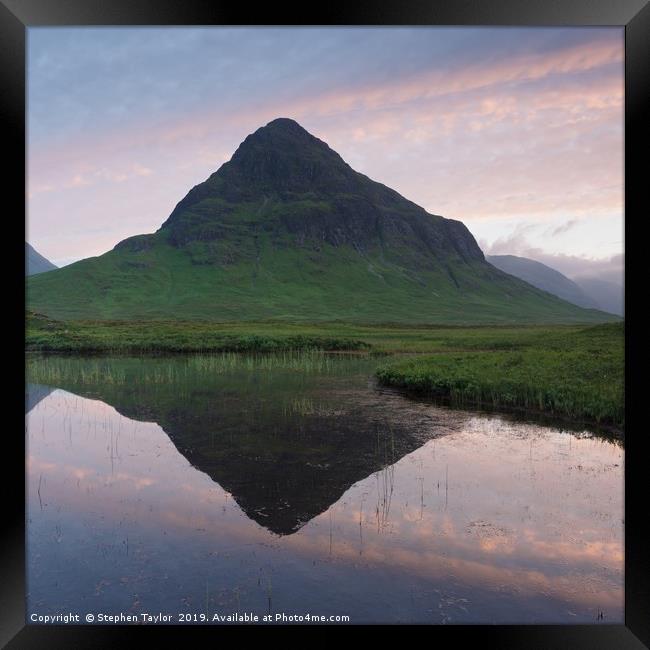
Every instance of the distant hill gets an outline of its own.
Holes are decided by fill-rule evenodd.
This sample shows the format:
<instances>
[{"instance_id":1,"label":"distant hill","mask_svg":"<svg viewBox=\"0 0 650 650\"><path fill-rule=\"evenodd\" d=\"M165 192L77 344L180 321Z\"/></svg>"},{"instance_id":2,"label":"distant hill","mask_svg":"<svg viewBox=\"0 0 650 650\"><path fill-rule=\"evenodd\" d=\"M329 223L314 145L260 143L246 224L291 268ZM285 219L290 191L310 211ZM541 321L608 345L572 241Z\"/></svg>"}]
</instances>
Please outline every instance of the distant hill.
<instances>
[{"instance_id":1,"label":"distant hill","mask_svg":"<svg viewBox=\"0 0 650 650\"><path fill-rule=\"evenodd\" d=\"M597 307L602 310L611 313L623 316L624 312L624 290L622 285L609 281L598 278L576 278L575 281L586 294L592 297Z\"/></svg>"},{"instance_id":2,"label":"distant hill","mask_svg":"<svg viewBox=\"0 0 650 650\"><path fill-rule=\"evenodd\" d=\"M26 263L25 272L27 276L29 276L44 273L59 268L37 252L30 244L26 242Z\"/></svg>"},{"instance_id":3,"label":"distant hill","mask_svg":"<svg viewBox=\"0 0 650 650\"><path fill-rule=\"evenodd\" d=\"M29 278L27 292L29 309L53 318L118 319L204 319L216 321L275 320L464 324L598 322L615 318L599 311L582 309L503 272L487 262L476 241L462 222L429 213L393 190L353 170L334 150L289 118L276 119L245 138L232 157L205 181L189 191L157 232L128 238L103 255L71 264L59 270Z\"/></svg>"},{"instance_id":4,"label":"distant hill","mask_svg":"<svg viewBox=\"0 0 650 650\"><path fill-rule=\"evenodd\" d=\"M519 278L538 288L543 290L581 307L598 309L603 308L575 282L571 280L558 271L542 263L527 258L510 255L498 255L494 256L486 256L486 260L502 271Z\"/></svg>"}]
</instances>

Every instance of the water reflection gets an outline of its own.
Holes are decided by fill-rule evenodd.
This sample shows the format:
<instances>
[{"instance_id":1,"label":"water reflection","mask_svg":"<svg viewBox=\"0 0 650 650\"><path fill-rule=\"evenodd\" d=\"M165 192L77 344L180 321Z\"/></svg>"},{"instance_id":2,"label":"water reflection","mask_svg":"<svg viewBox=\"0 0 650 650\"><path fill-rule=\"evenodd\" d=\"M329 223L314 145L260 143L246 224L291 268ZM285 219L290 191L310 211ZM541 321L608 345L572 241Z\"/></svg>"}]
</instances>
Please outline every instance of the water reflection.
<instances>
[{"instance_id":1,"label":"water reflection","mask_svg":"<svg viewBox=\"0 0 650 650\"><path fill-rule=\"evenodd\" d=\"M44 386L37 384L27 384L25 394L25 412L26 414L34 408L38 403L52 392L53 388L48 386Z\"/></svg>"},{"instance_id":2,"label":"water reflection","mask_svg":"<svg viewBox=\"0 0 650 650\"><path fill-rule=\"evenodd\" d=\"M29 609L38 612L101 606L104 611L303 612L350 615L353 621L494 622L597 622L602 611L606 622L622 622L623 600L622 447L597 438L434 407L376 390L369 379L373 362L365 360L284 357L284 362L224 357L203 358L94 360L50 359L37 361L28 372L43 385L60 387L36 401L28 416L29 540Z\"/></svg>"}]
</instances>

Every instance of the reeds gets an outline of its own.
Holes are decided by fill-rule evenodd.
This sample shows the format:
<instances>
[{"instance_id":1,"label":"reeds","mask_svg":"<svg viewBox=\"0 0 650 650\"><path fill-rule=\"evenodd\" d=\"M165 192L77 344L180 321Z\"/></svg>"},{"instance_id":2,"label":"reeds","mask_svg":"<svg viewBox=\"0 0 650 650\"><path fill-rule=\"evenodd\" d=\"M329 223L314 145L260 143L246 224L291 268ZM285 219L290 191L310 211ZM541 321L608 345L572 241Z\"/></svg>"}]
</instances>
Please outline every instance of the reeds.
<instances>
[{"instance_id":1,"label":"reeds","mask_svg":"<svg viewBox=\"0 0 650 650\"><path fill-rule=\"evenodd\" d=\"M513 351L496 350L479 352L445 353L397 362L378 369L377 374L380 383L447 399L454 405L484 405L495 408L520 409L567 417L574 420L612 425L624 430L624 353L622 328L598 326L564 337L564 342L550 339L547 344L542 340L533 345Z\"/></svg>"}]
</instances>

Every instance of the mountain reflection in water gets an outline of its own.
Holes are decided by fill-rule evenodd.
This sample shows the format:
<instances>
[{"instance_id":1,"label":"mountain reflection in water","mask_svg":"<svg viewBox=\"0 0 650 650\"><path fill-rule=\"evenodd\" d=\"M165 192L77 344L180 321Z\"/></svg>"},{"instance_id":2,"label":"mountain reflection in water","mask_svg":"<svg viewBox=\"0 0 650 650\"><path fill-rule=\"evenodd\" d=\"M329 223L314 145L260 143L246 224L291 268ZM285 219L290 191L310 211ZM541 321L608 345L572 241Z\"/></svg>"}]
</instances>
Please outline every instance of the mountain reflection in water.
<instances>
[{"instance_id":1,"label":"mountain reflection in water","mask_svg":"<svg viewBox=\"0 0 650 650\"><path fill-rule=\"evenodd\" d=\"M101 605L106 611L284 611L350 615L353 622L413 621L432 622L570 622L623 621L622 447L600 438L421 404L373 386L373 359L288 354L258 358L224 354L205 357L94 359L50 358L33 360L29 366L28 467L29 478L28 573L30 611L57 611Z\"/></svg>"}]
</instances>

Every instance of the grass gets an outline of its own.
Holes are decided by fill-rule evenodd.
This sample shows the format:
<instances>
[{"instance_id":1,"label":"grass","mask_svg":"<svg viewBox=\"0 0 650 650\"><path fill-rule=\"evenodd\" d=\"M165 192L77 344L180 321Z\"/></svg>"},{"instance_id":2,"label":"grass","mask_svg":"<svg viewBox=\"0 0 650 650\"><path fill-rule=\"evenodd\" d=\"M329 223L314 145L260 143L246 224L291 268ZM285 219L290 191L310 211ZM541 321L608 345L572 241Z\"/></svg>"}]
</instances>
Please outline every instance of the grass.
<instances>
[{"instance_id":1,"label":"grass","mask_svg":"<svg viewBox=\"0 0 650 650\"><path fill-rule=\"evenodd\" d=\"M354 351L382 355L400 355L397 359L382 363L376 374L381 383L421 394L442 397L457 405L485 405L498 409L521 409L624 429L624 323L595 325L470 327L407 325L360 325L341 323L214 323L202 321L156 321L147 323L135 321L57 321L28 312L26 337L27 351L82 354L244 352ZM218 372L212 360L209 373ZM228 357L222 357L219 364L228 363Z\"/></svg>"},{"instance_id":2,"label":"grass","mask_svg":"<svg viewBox=\"0 0 650 650\"><path fill-rule=\"evenodd\" d=\"M172 353L195 352L278 352L292 350L356 351L370 349L369 343L352 338L331 336L307 331L259 332L252 328L240 329L199 322L94 322L83 321L62 322L28 312L26 335L27 351L82 353Z\"/></svg>"},{"instance_id":3,"label":"grass","mask_svg":"<svg viewBox=\"0 0 650 650\"><path fill-rule=\"evenodd\" d=\"M382 325L368 325L337 322L321 323L289 323L273 321L251 322L165 321L103 321L81 320L59 321L28 311L26 326L26 346L28 351L84 353L109 353L265 351L300 350L315 349L337 351L369 351L381 354L484 350L515 350L543 344L550 339L560 339L585 329L584 325L548 326L445 326L392 324Z\"/></svg>"},{"instance_id":4,"label":"grass","mask_svg":"<svg viewBox=\"0 0 650 650\"><path fill-rule=\"evenodd\" d=\"M221 382L224 376L239 372L247 383L251 375L261 372L268 374L278 371L287 373L291 376L333 375L346 372L346 368L331 356L317 351L285 351L268 354L244 354L229 352L148 357L127 355L119 356L43 355L32 355L27 358L26 368L29 382L47 385L58 385L62 383L79 388L85 387L138 385L155 386L187 383L193 378L202 386ZM288 398L288 410L301 408L292 393ZM366 357L354 357L348 361L367 362Z\"/></svg>"},{"instance_id":5,"label":"grass","mask_svg":"<svg viewBox=\"0 0 650 650\"><path fill-rule=\"evenodd\" d=\"M187 321L240 322L276 321L289 323L342 322L363 324L396 321L406 324L431 323L462 325L524 323L595 323L619 319L595 310L581 309L500 272L486 264L449 261L444 268L428 268L408 247L395 245L387 252L371 250L361 255L348 245L299 248L291 237L240 223L231 234L228 223L219 223L230 234L217 242L191 241L183 249L169 245L160 234L139 237L99 257L91 258L27 279L28 309L61 320Z\"/></svg>"},{"instance_id":6,"label":"grass","mask_svg":"<svg viewBox=\"0 0 650 650\"><path fill-rule=\"evenodd\" d=\"M417 393L447 398L455 405L485 405L496 408L521 409L565 417L575 421L593 422L624 430L624 329L622 324L604 324L576 331L549 332L543 337L520 338L509 348L499 345L480 351L442 351L434 356L420 356L385 365L378 369L377 376L381 383Z\"/></svg>"}]
</instances>

